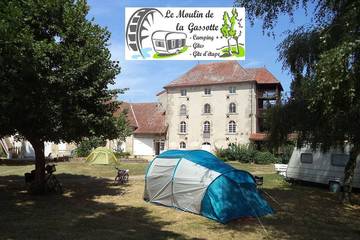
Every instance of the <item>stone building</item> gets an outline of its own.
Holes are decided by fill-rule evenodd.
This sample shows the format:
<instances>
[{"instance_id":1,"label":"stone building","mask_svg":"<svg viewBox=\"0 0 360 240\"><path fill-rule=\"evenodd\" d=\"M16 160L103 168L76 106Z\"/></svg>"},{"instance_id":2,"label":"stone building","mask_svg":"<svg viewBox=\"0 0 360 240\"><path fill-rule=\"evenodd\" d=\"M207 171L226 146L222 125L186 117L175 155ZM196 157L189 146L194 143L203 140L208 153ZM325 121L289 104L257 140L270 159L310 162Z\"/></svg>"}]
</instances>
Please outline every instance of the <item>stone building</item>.
<instances>
[{"instance_id":1,"label":"stone building","mask_svg":"<svg viewBox=\"0 0 360 240\"><path fill-rule=\"evenodd\" d=\"M205 64L199 64L177 79L164 86L164 90L157 94L159 103L143 103L127 104L129 122L134 128L134 134L127 139L125 149L133 155L148 156L158 155L163 149L204 149L212 152L217 148L225 148L232 144L245 144L252 141L256 143L266 141L264 121L264 110L273 106L280 101L280 94L283 89L280 82L265 68L244 68L235 61L229 61Z\"/></svg>"}]
</instances>

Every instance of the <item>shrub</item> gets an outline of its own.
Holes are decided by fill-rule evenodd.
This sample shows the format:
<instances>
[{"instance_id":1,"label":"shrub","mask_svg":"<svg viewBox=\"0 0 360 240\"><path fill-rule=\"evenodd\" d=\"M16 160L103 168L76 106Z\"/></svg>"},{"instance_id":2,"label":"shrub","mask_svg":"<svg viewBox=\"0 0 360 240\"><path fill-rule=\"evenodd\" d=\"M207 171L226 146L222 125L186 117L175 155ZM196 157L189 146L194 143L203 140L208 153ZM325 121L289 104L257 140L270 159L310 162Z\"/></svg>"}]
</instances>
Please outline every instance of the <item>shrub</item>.
<instances>
[{"instance_id":1,"label":"shrub","mask_svg":"<svg viewBox=\"0 0 360 240\"><path fill-rule=\"evenodd\" d=\"M242 145L238 144L240 145L233 145L229 147L228 151L228 159L231 160L236 160L240 162L246 163L250 163L254 161L254 157L256 152L257 151L250 146L248 145Z\"/></svg>"},{"instance_id":2,"label":"shrub","mask_svg":"<svg viewBox=\"0 0 360 240\"><path fill-rule=\"evenodd\" d=\"M117 158L126 158L130 156L131 154L128 152L114 152L114 154L116 157Z\"/></svg>"},{"instance_id":3,"label":"shrub","mask_svg":"<svg viewBox=\"0 0 360 240\"><path fill-rule=\"evenodd\" d=\"M103 138L99 137L91 137L93 138L85 139L78 145L79 146L75 149L75 153L77 157L86 157L90 154L92 150L98 147L103 146L107 143L106 142Z\"/></svg>"},{"instance_id":4,"label":"shrub","mask_svg":"<svg viewBox=\"0 0 360 240\"><path fill-rule=\"evenodd\" d=\"M234 161L238 161L244 163L249 163L266 164L275 163L279 161L279 159L277 158L271 153L267 151L259 151L251 144L244 145L238 144L240 145L232 145L228 148L227 149L219 148L221 149L216 149L215 152L216 156L226 161L230 160Z\"/></svg>"},{"instance_id":5,"label":"shrub","mask_svg":"<svg viewBox=\"0 0 360 240\"><path fill-rule=\"evenodd\" d=\"M281 163L286 164L288 164L289 161L293 152L294 148L294 144L287 144L282 147L282 152L283 153L279 154L279 157L281 161Z\"/></svg>"},{"instance_id":6,"label":"shrub","mask_svg":"<svg viewBox=\"0 0 360 240\"><path fill-rule=\"evenodd\" d=\"M279 162L279 159L275 157L272 153L266 151L266 152L257 151L255 155L255 163L258 164L269 164Z\"/></svg>"},{"instance_id":7,"label":"shrub","mask_svg":"<svg viewBox=\"0 0 360 240\"><path fill-rule=\"evenodd\" d=\"M227 155L228 149L220 148L215 148L215 154L216 156L224 161L228 161Z\"/></svg>"}]
</instances>

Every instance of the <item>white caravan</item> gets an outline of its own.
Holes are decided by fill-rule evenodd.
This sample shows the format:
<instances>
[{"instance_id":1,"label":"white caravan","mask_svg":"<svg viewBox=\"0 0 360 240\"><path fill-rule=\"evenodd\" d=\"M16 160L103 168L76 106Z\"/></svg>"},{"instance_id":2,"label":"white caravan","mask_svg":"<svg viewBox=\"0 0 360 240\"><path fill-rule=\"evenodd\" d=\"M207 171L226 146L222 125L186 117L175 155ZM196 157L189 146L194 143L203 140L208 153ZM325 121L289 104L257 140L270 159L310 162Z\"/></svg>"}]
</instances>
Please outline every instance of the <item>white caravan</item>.
<instances>
[{"instance_id":1,"label":"white caravan","mask_svg":"<svg viewBox=\"0 0 360 240\"><path fill-rule=\"evenodd\" d=\"M159 31L155 31L152 35L152 37L153 47L156 52L160 54L166 54L164 55L179 53L184 46L185 48L187 35L185 33L179 32Z\"/></svg>"},{"instance_id":2,"label":"white caravan","mask_svg":"<svg viewBox=\"0 0 360 240\"><path fill-rule=\"evenodd\" d=\"M338 191L343 184L344 176L344 169L346 164L349 159L349 151L347 150L344 152L332 150L328 152L324 153L320 151L313 151L309 148L305 147L300 149L295 148L289 161L286 173L286 178L289 180L299 180L329 185L331 191ZM357 158L357 162L353 182L353 187L360 188L360 154Z\"/></svg>"}]
</instances>

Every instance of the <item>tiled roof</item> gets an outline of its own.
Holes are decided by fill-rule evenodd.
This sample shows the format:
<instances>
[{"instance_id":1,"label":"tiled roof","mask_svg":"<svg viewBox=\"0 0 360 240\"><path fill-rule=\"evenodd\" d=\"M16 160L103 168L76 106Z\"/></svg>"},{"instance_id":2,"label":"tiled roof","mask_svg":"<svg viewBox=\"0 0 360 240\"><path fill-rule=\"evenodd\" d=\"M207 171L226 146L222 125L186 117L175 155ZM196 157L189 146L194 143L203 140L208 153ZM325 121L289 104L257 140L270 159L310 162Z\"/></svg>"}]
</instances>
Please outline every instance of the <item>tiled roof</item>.
<instances>
[{"instance_id":1,"label":"tiled roof","mask_svg":"<svg viewBox=\"0 0 360 240\"><path fill-rule=\"evenodd\" d=\"M137 128L137 124L131 107L129 103L125 102L121 102L121 105L120 103L119 107L114 114L114 116L118 117L121 113L125 111L127 114L127 118L130 125L130 126L134 128L134 129Z\"/></svg>"},{"instance_id":2,"label":"tiled roof","mask_svg":"<svg viewBox=\"0 0 360 240\"><path fill-rule=\"evenodd\" d=\"M141 134L165 134L167 129L165 122L165 112L162 108L159 103L127 103L123 102L120 106L119 110L116 112L120 112L125 108L127 112L127 117L131 126L134 127L134 133Z\"/></svg>"},{"instance_id":3,"label":"tiled roof","mask_svg":"<svg viewBox=\"0 0 360 240\"><path fill-rule=\"evenodd\" d=\"M249 140L254 141L267 141L268 139L268 135L265 133L252 133L249 138ZM297 136L297 134L296 133L292 133L287 135L289 141L290 140L296 140Z\"/></svg>"},{"instance_id":4,"label":"tiled roof","mask_svg":"<svg viewBox=\"0 0 360 240\"><path fill-rule=\"evenodd\" d=\"M246 82L255 81L260 84L278 84L281 86L280 82L265 68L250 68L246 69L239 65L237 61L228 61L224 62L220 62L205 64L199 64L194 67L186 73L168 84L164 88L191 86L208 85L230 83Z\"/></svg>"},{"instance_id":5,"label":"tiled roof","mask_svg":"<svg viewBox=\"0 0 360 240\"><path fill-rule=\"evenodd\" d=\"M279 84L281 88L283 88L282 87L279 81L275 78L271 72L270 72L265 68L246 68L247 73L249 74L250 78L255 80L258 84Z\"/></svg>"},{"instance_id":6,"label":"tiled roof","mask_svg":"<svg viewBox=\"0 0 360 240\"><path fill-rule=\"evenodd\" d=\"M166 90L163 90L159 92L155 95L157 96L161 96L160 95L166 92Z\"/></svg>"},{"instance_id":7,"label":"tiled roof","mask_svg":"<svg viewBox=\"0 0 360 240\"><path fill-rule=\"evenodd\" d=\"M249 138L249 140L254 141L265 141L267 140L267 136L266 133L252 133Z\"/></svg>"}]
</instances>

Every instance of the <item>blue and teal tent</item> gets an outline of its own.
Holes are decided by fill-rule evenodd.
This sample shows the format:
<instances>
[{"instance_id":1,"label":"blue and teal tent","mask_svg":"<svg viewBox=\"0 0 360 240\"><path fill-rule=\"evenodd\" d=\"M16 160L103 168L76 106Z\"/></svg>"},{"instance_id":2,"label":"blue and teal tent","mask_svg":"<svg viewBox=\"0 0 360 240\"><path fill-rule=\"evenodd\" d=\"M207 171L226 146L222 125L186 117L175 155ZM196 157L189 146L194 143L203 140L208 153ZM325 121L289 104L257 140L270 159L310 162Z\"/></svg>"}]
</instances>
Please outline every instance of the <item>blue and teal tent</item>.
<instances>
[{"instance_id":1,"label":"blue and teal tent","mask_svg":"<svg viewBox=\"0 0 360 240\"><path fill-rule=\"evenodd\" d=\"M226 223L234 219L242 217L258 217L273 213L272 209L266 201L262 197L257 189L254 177L248 172L236 169L220 160L212 154L206 151L200 150L191 150L187 151L179 150L169 150L159 155L150 163L145 178L145 192L144 196L145 200L156 203L194 213L199 214L222 223Z\"/></svg>"}]
</instances>

